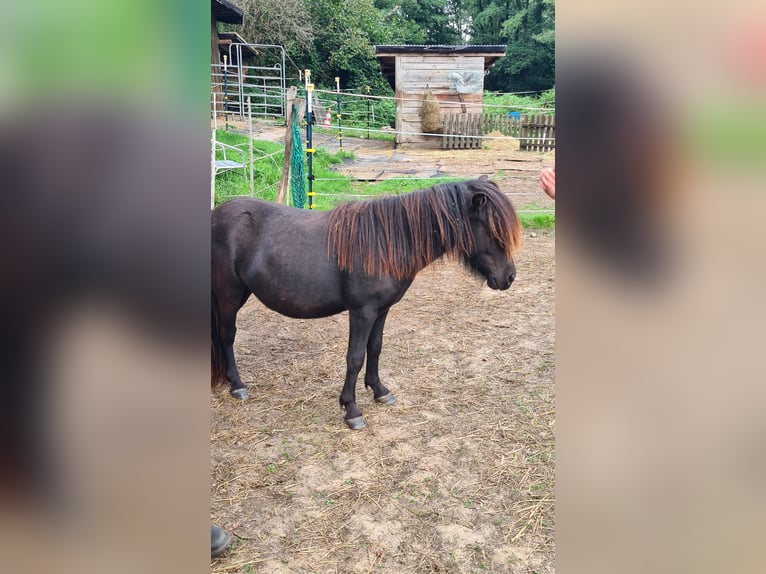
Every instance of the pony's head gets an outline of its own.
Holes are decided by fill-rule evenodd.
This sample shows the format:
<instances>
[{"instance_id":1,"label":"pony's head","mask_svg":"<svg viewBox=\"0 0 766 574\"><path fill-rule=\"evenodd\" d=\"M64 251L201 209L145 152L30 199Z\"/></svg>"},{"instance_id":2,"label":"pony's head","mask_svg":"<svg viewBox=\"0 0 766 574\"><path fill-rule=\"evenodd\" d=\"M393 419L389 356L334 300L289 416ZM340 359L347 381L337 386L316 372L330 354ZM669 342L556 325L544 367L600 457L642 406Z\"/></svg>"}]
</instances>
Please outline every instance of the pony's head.
<instances>
[{"instance_id":1,"label":"pony's head","mask_svg":"<svg viewBox=\"0 0 766 574\"><path fill-rule=\"evenodd\" d=\"M471 271L486 279L489 287L498 290L507 290L516 277L516 269L512 254L521 243L521 225L511 203L495 184L483 178L467 183L465 197L468 220L473 238L469 249L461 254L461 259Z\"/></svg>"},{"instance_id":2,"label":"pony's head","mask_svg":"<svg viewBox=\"0 0 766 574\"><path fill-rule=\"evenodd\" d=\"M510 201L495 184L484 179L440 184L416 192L341 205L330 213L327 238L328 254L335 258L340 269L352 272L357 271L373 276L390 276L398 280L414 278L419 271L443 255L457 257L472 271L486 279L492 289L507 289L516 276L512 255L521 243L521 225Z\"/></svg>"}]
</instances>

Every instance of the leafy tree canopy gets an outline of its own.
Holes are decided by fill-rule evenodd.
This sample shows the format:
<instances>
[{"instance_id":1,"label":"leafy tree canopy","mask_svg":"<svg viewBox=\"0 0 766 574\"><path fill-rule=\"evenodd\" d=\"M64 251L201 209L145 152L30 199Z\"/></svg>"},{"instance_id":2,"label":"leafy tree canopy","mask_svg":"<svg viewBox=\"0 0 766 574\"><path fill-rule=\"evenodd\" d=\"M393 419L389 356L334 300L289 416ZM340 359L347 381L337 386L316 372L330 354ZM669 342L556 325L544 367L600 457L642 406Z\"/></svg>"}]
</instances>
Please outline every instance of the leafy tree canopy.
<instances>
[{"instance_id":1,"label":"leafy tree canopy","mask_svg":"<svg viewBox=\"0 0 766 574\"><path fill-rule=\"evenodd\" d=\"M334 87L334 77L339 76L344 88L364 89L368 84L377 93L389 93L390 89L380 73L373 46L379 44L507 44L506 56L491 69L485 83L487 89L502 92L551 89L555 80L555 0L235 0L244 12L244 26L233 28L249 41L255 43L282 44L293 67L312 70L316 85Z\"/></svg>"}]
</instances>

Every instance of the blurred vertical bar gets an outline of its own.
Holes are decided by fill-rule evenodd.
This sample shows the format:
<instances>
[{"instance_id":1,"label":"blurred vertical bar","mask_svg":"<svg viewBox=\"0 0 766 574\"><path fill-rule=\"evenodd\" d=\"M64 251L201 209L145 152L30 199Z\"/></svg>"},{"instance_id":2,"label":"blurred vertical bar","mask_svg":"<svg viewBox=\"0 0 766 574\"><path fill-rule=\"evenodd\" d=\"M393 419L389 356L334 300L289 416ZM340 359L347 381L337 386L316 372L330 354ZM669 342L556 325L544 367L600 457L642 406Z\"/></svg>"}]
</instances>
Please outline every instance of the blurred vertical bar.
<instances>
[{"instance_id":1,"label":"blurred vertical bar","mask_svg":"<svg viewBox=\"0 0 766 574\"><path fill-rule=\"evenodd\" d=\"M0 212L0 330L0 552L6 572L207 572L209 568L209 404L210 24L209 2L201 0L68 0L4 4L0 28Z\"/></svg>"},{"instance_id":2,"label":"blurred vertical bar","mask_svg":"<svg viewBox=\"0 0 766 574\"><path fill-rule=\"evenodd\" d=\"M765 572L766 552L761 542L766 515L766 416L766 366L763 361L766 223L766 8L762 2L698 3L576 1L557 1L557 273L556 458L557 470L556 569L566 573Z\"/></svg>"}]
</instances>

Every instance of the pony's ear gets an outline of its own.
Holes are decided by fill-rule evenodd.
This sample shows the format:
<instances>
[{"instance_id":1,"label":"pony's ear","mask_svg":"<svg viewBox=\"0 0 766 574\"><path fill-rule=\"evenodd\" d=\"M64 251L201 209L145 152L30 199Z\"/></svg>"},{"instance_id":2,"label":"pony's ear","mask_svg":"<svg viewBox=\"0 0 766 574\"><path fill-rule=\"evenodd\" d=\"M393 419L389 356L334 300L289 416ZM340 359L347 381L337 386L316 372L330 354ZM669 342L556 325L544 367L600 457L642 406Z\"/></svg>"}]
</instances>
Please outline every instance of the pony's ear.
<instances>
[{"instance_id":1,"label":"pony's ear","mask_svg":"<svg viewBox=\"0 0 766 574\"><path fill-rule=\"evenodd\" d=\"M483 181L484 182L488 180L488 177L485 173L478 178L479 181Z\"/></svg>"},{"instance_id":2,"label":"pony's ear","mask_svg":"<svg viewBox=\"0 0 766 574\"><path fill-rule=\"evenodd\" d=\"M475 192L472 197L472 204L476 211L480 211L487 201L487 197L485 193L481 192Z\"/></svg>"}]
</instances>

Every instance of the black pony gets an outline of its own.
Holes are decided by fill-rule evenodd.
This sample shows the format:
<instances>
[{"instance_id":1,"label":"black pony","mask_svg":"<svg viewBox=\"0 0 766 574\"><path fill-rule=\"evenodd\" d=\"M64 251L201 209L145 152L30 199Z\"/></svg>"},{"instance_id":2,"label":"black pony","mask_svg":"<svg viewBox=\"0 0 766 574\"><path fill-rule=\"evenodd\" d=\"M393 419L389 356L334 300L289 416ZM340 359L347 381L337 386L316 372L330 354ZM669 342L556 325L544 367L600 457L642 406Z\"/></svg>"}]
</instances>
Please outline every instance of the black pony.
<instances>
[{"instance_id":1,"label":"black pony","mask_svg":"<svg viewBox=\"0 0 766 574\"><path fill-rule=\"evenodd\" d=\"M349 428L363 428L365 423L355 397L356 379L367 354L365 386L373 390L375 401L392 405L396 399L378 378L378 365L384 325L390 307L401 299L419 271L445 254L457 257L470 269L486 279L490 288L504 290L510 287L516 272L512 254L521 242L521 226L510 202L494 183L483 179L445 184L407 194L345 204L326 212L302 210L254 199L233 199L212 211L212 384L230 381L230 393L239 400L249 397L235 365L233 346L236 330L236 314L252 293L269 308L287 316L297 318L321 318L348 310L350 323L346 375L340 399Z\"/></svg>"}]
</instances>

